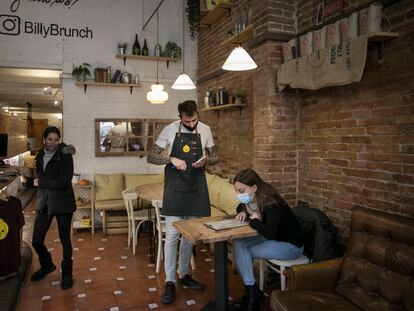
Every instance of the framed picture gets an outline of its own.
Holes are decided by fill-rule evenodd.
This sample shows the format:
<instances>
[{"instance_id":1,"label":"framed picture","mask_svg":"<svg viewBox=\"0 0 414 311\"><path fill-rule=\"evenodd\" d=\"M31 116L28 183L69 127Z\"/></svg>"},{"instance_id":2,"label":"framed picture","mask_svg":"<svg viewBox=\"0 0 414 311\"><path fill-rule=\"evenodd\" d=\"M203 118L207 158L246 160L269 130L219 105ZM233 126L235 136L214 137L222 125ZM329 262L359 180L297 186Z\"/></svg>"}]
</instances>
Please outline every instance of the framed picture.
<instances>
[{"instance_id":1,"label":"framed picture","mask_svg":"<svg viewBox=\"0 0 414 311\"><path fill-rule=\"evenodd\" d=\"M323 23L324 9L324 2L320 2L322 3L319 3L317 11L316 20L316 25L321 25Z\"/></svg>"}]
</instances>

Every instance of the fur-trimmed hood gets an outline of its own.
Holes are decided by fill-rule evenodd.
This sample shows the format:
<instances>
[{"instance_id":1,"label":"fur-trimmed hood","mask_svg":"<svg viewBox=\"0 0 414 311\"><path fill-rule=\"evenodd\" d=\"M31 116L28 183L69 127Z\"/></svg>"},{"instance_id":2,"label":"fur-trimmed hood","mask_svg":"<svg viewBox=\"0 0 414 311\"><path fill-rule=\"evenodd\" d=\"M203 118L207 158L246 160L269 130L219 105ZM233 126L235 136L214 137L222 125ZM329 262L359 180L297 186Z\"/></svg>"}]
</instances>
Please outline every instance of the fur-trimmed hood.
<instances>
[{"instance_id":1,"label":"fur-trimmed hood","mask_svg":"<svg viewBox=\"0 0 414 311\"><path fill-rule=\"evenodd\" d=\"M69 154L73 155L77 152L76 151L75 147L71 144L67 145L63 143L62 142L63 147L62 148L62 154Z\"/></svg>"}]
</instances>

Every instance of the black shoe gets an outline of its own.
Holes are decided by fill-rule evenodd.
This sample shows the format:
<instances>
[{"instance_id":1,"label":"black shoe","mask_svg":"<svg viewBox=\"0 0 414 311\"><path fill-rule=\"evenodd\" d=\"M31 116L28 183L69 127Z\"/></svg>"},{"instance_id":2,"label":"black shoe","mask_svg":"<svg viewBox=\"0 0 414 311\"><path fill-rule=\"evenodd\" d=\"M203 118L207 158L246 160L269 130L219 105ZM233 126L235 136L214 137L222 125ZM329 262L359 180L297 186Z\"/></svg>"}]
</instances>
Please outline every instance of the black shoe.
<instances>
[{"instance_id":1,"label":"black shoe","mask_svg":"<svg viewBox=\"0 0 414 311\"><path fill-rule=\"evenodd\" d=\"M37 282L41 280L47 275L53 272L56 268L56 267L53 263L49 265L42 267L31 276L31 281L33 282Z\"/></svg>"},{"instance_id":2,"label":"black shoe","mask_svg":"<svg viewBox=\"0 0 414 311\"><path fill-rule=\"evenodd\" d=\"M62 273L61 285L61 289L68 289L72 287L73 285L73 281L72 270L73 264L72 260L66 262L62 261L61 265Z\"/></svg>"},{"instance_id":3,"label":"black shoe","mask_svg":"<svg viewBox=\"0 0 414 311\"><path fill-rule=\"evenodd\" d=\"M65 290L66 289L72 288L73 284L73 279L72 275L62 275L61 284L61 289Z\"/></svg>"},{"instance_id":4,"label":"black shoe","mask_svg":"<svg viewBox=\"0 0 414 311\"><path fill-rule=\"evenodd\" d=\"M249 303L250 298L247 289L244 295L240 298L232 301L231 304L231 310L234 311L245 310Z\"/></svg>"},{"instance_id":5,"label":"black shoe","mask_svg":"<svg viewBox=\"0 0 414 311\"><path fill-rule=\"evenodd\" d=\"M260 304L261 302L265 297L264 293L260 289L256 284L250 286L246 286L248 291L249 298L249 302L246 310L251 311L259 311L260 309Z\"/></svg>"},{"instance_id":6,"label":"black shoe","mask_svg":"<svg viewBox=\"0 0 414 311\"><path fill-rule=\"evenodd\" d=\"M179 279L179 282L183 288L187 289L187 288L195 290L200 290L198 291L204 290L204 285L198 282L193 279L188 275L185 275L183 278Z\"/></svg>"},{"instance_id":7,"label":"black shoe","mask_svg":"<svg viewBox=\"0 0 414 311\"><path fill-rule=\"evenodd\" d=\"M164 304L171 304L175 299L175 286L173 282L170 281L166 282L166 283L164 292L161 297L161 303Z\"/></svg>"}]
</instances>

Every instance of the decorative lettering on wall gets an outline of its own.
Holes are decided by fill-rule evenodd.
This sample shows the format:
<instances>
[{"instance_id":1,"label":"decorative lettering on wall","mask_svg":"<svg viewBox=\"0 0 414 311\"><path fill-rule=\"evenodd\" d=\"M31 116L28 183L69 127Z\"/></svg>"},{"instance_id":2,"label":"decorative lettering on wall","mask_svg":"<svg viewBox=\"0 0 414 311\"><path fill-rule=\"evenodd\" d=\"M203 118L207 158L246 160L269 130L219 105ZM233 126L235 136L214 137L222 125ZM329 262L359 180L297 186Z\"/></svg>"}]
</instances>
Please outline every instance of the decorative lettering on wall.
<instances>
[{"instance_id":1,"label":"decorative lettering on wall","mask_svg":"<svg viewBox=\"0 0 414 311\"><path fill-rule=\"evenodd\" d=\"M48 5L51 7L56 5L60 5L61 7L65 7L69 9L75 5L79 0L26 0L29 2L33 2L44 5ZM10 11L14 13L17 12L21 2L21 0L11 0Z\"/></svg>"},{"instance_id":2,"label":"decorative lettering on wall","mask_svg":"<svg viewBox=\"0 0 414 311\"><path fill-rule=\"evenodd\" d=\"M25 34L38 35L43 38L52 37L66 37L86 39L93 39L93 30L89 27L70 27L59 25L55 23L47 23L39 21L22 21L18 15L0 14L0 35L18 36L23 33ZM51 7L54 5L60 5L65 6L69 9L80 0L26 0L29 2L33 2L41 4L47 4ZM12 13L16 13L21 3L21 0L11 0L10 10Z\"/></svg>"}]
</instances>

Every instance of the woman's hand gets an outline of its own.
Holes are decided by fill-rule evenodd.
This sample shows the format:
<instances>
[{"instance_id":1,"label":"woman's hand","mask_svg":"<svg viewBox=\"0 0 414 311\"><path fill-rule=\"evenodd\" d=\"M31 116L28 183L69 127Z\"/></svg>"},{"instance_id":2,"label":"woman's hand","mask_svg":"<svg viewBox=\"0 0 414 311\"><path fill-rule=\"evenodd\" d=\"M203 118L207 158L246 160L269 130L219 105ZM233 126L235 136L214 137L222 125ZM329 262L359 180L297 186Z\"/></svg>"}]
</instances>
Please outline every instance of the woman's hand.
<instances>
[{"instance_id":1,"label":"woman's hand","mask_svg":"<svg viewBox=\"0 0 414 311\"><path fill-rule=\"evenodd\" d=\"M242 211L243 212L238 213L235 218L235 220L239 221L240 222L244 222L246 220L247 216L246 212Z\"/></svg>"},{"instance_id":2,"label":"woman's hand","mask_svg":"<svg viewBox=\"0 0 414 311\"><path fill-rule=\"evenodd\" d=\"M251 217L251 219L256 219L261 220L261 215L259 213L255 212L254 212Z\"/></svg>"},{"instance_id":3,"label":"woman's hand","mask_svg":"<svg viewBox=\"0 0 414 311\"><path fill-rule=\"evenodd\" d=\"M39 185L39 180L37 177L35 180L34 178L33 185L36 187L40 186Z\"/></svg>"}]
</instances>

